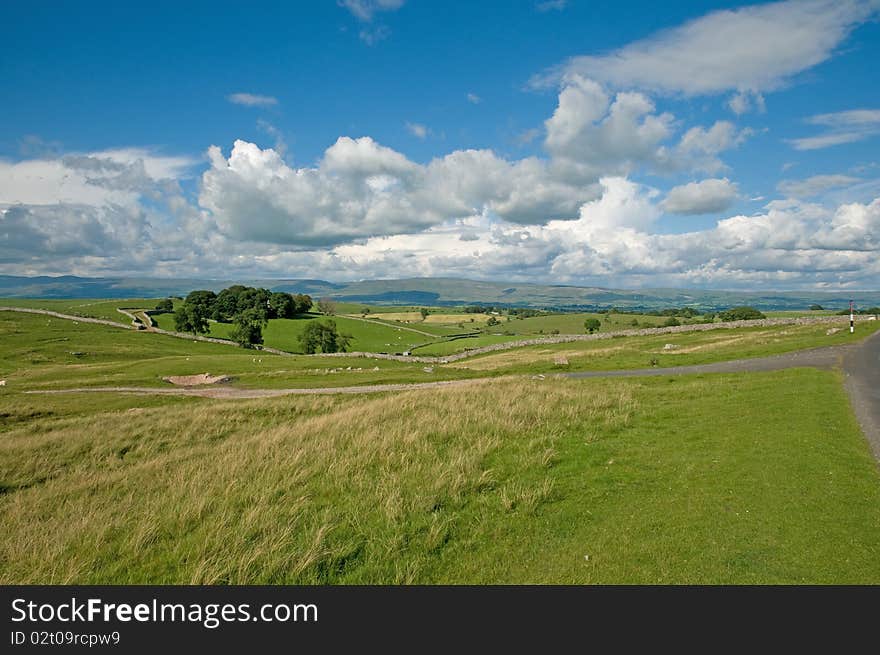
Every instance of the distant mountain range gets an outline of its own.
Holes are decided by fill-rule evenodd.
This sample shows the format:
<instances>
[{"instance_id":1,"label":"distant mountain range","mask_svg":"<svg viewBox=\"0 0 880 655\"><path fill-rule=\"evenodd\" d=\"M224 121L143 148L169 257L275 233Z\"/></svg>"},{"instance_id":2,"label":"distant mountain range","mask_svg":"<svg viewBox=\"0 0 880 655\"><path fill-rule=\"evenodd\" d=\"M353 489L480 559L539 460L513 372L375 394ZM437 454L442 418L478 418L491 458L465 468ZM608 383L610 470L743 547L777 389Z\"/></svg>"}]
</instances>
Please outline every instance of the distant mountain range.
<instances>
[{"instance_id":1,"label":"distant mountain range","mask_svg":"<svg viewBox=\"0 0 880 655\"><path fill-rule=\"evenodd\" d=\"M766 310L803 309L816 302L827 308L846 308L851 297L861 307L880 305L880 292L749 292L691 289L658 289L626 290L574 286L487 282L448 278L419 278L392 280L371 280L339 284L313 279L239 280L165 279L161 278L85 278L73 276L47 277L0 276L0 298L147 298L183 295L194 289L218 290L237 283L296 293L306 293L316 297L329 297L345 302L396 305L428 305L443 306L481 304L574 310L594 310L613 306L630 309L652 309L687 305L706 310L714 310L737 305L749 305Z\"/></svg>"}]
</instances>

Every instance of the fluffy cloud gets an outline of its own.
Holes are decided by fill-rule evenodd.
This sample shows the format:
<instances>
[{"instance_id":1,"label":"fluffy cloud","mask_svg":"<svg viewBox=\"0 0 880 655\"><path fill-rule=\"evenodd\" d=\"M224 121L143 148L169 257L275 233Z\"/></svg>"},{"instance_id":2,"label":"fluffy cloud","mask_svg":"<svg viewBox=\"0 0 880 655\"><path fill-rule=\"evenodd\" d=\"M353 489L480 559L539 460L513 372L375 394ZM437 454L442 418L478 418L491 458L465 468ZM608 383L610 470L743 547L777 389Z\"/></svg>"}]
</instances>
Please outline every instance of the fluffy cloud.
<instances>
[{"instance_id":1,"label":"fluffy cloud","mask_svg":"<svg viewBox=\"0 0 880 655\"><path fill-rule=\"evenodd\" d=\"M181 230L196 212L182 197L178 180L188 176L196 161L183 157L157 155L145 149L130 148L69 155L52 159L36 159L16 163L0 162L0 259L14 270L30 273L54 271L88 273L154 265L150 260L157 255L156 250L177 241L181 248L173 253L177 257L184 255L183 245L191 250L188 237L181 238Z\"/></svg>"},{"instance_id":2,"label":"fluffy cloud","mask_svg":"<svg viewBox=\"0 0 880 655\"><path fill-rule=\"evenodd\" d=\"M545 156L508 159L489 149L457 150L420 164L368 137L341 137L312 165L293 166L284 160L282 133L264 120L257 125L277 142L275 149L237 140L228 155L215 145L208 150L209 166L199 179L198 198L187 197L178 181L191 175L194 160L134 148L33 159L16 163L0 162L0 272L97 274L115 271L194 276L302 276L335 279L440 275L614 285L746 285L764 282L788 286L826 284L849 285L880 278L876 254L880 232L880 202L876 186L865 180L859 193L837 201L825 193L821 206L803 200L856 180L847 176L822 176L779 183L787 199L770 203L762 215L727 217L710 228L682 234L665 233L663 213L692 215L725 211L737 197L736 185L720 175L722 153L740 145L751 133L729 121L687 126L656 107L646 94L617 88L619 80L606 81L571 72L562 77L555 111L531 137L544 133ZM874 109L818 115L808 121L827 130L826 138L869 133L880 120ZM710 176L663 192L628 178L637 171ZM730 106L737 113L761 108L760 90L735 87ZM427 127L407 125L416 136L427 136ZM829 11L826 3L812 2L817 14ZM758 7L722 15L764 11ZM378 3L354 3L362 9ZM853 4L842 2L841 13Z\"/></svg>"},{"instance_id":3,"label":"fluffy cloud","mask_svg":"<svg viewBox=\"0 0 880 655\"><path fill-rule=\"evenodd\" d=\"M154 195L156 190L176 186L177 180L188 175L189 170L198 162L186 157L158 155L144 149L130 148L79 154L72 154L52 159L36 159L15 163L0 161L0 207L15 204L34 205L67 204L96 206L107 205L132 205L143 195Z\"/></svg>"},{"instance_id":4,"label":"fluffy cloud","mask_svg":"<svg viewBox=\"0 0 880 655\"><path fill-rule=\"evenodd\" d=\"M327 245L374 236L416 232L450 219L487 211L514 223L541 223L553 218L575 216L581 203L596 196L597 185L571 184L557 179L551 165L534 157L511 163L486 150L457 151L420 166L394 150L381 146L368 137L353 139L344 136L326 151L319 165L313 168L291 168L271 149L263 150L251 143L236 141L228 160L216 146L208 150L212 166L203 176L199 203L209 210L222 230L235 239L296 246Z\"/></svg>"},{"instance_id":5,"label":"fluffy cloud","mask_svg":"<svg viewBox=\"0 0 880 655\"><path fill-rule=\"evenodd\" d=\"M65 173L53 172L43 190L16 185L17 197L7 189L0 210L0 271L18 274L57 273L93 274L125 273L252 278L256 275L340 279L426 275L629 286L637 285L780 286L872 286L880 276L876 253L880 245L880 199L828 207L796 200L772 201L761 215L724 218L710 228L681 234L663 233L663 213L688 199L703 203L714 186L726 193L735 186L726 180L705 180L667 194L619 176L606 176L587 189L564 183L551 162L531 158L511 163L486 150L457 151L422 166L368 138L342 139L329 148L314 168L292 168L273 150L238 141L227 158L216 148L210 149L211 166L203 176L198 206L182 195L171 180L152 178L143 171L163 171L160 165L125 167L99 156L95 161L44 161L2 164L20 180L53 170L88 171L100 185L79 181L66 198L54 188Z\"/></svg>"},{"instance_id":6,"label":"fluffy cloud","mask_svg":"<svg viewBox=\"0 0 880 655\"><path fill-rule=\"evenodd\" d=\"M537 85L553 82L562 74L579 74L621 88L637 88L666 93L679 93L687 95L716 94L731 90L756 92L771 91L780 87L795 75L828 59L849 34L854 27L871 18L879 9L876 0L790 0L786 2L748 6L733 10L719 10L603 55L574 57L559 69L534 80Z\"/></svg>"},{"instance_id":7,"label":"fluffy cloud","mask_svg":"<svg viewBox=\"0 0 880 655\"><path fill-rule=\"evenodd\" d=\"M828 129L820 135L790 140L789 142L796 150L814 150L842 144L856 142L880 134L880 110L873 110L859 109L816 115L805 120L809 124L822 126Z\"/></svg>"},{"instance_id":8,"label":"fluffy cloud","mask_svg":"<svg viewBox=\"0 0 880 655\"><path fill-rule=\"evenodd\" d=\"M730 182L726 177L722 179L707 179L700 182L694 182L672 188L661 205L664 211L676 214L697 215L721 212L729 208L737 198L738 193L736 184Z\"/></svg>"},{"instance_id":9,"label":"fluffy cloud","mask_svg":"<svg viewBox=\"0 0 880 655\"><path fill-rule=\"evenodd\" d=\"M660 216L656 191L622 178L602 178L602 197L584 204L576 221L551 221L543 226L520 226L481 215L444 223L417 234L375 238L330 250L326 263L352 277L367 274L397 276L467 275L515 280L553 280L562 282L627 286L643 284L750 286L761 282L792 287L796 286L871 284L880 272L875 253L880 245L880 198L866 204L850 203L834 208L802 203L771 203L765 213L753 216L736 216L720 220L710 229L680 234L659 234L652 231ZM468 234L463 243L459 235Z\"/></svg>"},{"instance_id":10,"label":"fluffy cloud","mask_svg":"<svg viewBox=\"0 0 880 655\"><path fill-rule=\"evenodd\" d=\"M576 75L567 77L560 92L557 107L553 114L545 123L546 132L545 147L552 156L582 165L588 174L626 172L639 163L657 161L662 155L658 146L672 134L673 116L667 113L656 114L654 105L645 95L629 92L616 94L613 98L595 81Z\"/></svg>"},{"instance_id":11,"label":"fluffy cloud","mask_svg":"<svg viewBox=\"0 0 880 655\"><path fill-rule=\"evenodd\" d=\"M649 167L661 172L688 170L716 173L726 167L718 156L724 151L738 146L753 132L749 129L739 130L731 121L717 121L709 127L697 126L688 129L675 144L671 141L677 127L674 116L667 112L657 113L653 102L642 93L620 92L612 95L599 83L578 75L571 75L564 79L554 114L545 123L545 148L560 167L567 166L572 173L595 180L601 175L627 174L639 167Z\"/></svg>"},{"instance_id":12,"label":"fluffy cloud","mask_svg":"<svg viewBox=\"0 0 880 655\"><path fill-rule=\"evenodd\" d=\"M671 158L671 164L680 169L689 169L713 173L721 170L726 167L719 157L720 153L739 146L754 133L748 128L740 130L732 123L728 121L717 121L708 128L697 126L689 129L684 133Z\"/></svg>"},{"instance_id":13,"label":"fluffy cloud","mask_svg":"<svg viewBox=\"0 0 880 655\"><path fill-rule=\"evenodd\" d=\"M764 97L761 93L750 91L742 91L734 94L728 101L727 105L731 111L738 115L744 114L754 110L763 113L766 109Z\"/></svg>"}]
</instances>

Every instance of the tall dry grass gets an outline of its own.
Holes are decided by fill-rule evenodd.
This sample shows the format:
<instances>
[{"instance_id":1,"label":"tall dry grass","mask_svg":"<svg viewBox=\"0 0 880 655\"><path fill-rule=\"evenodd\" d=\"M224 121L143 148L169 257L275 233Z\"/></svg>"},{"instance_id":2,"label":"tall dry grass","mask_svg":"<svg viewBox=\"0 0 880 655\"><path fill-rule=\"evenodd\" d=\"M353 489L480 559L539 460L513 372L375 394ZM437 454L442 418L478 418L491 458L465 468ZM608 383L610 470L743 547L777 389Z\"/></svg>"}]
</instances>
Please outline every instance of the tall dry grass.
<instances>
[{"instance_id":1,"label":"tall dry grass","mask_svg":"<svg viewBox=\"0 0 880 655\"><path fill-rule=\"evenodd\" d=\"M13 423L0 436L0 472L5 491L0 498L0 583L322 583L343 582L404 583L430 581L432 562L450 542L465 536L479 506L494 512L537 512L554 497L553 470L559 459L554 443L574 430L586 439L627 422L635 404L623 385L590 385L501 379L474 385L362 397L295 397L249 401L201 402L106 413L98 405L84 415L40 417ZM100 403L100 396L87 396L83 403Z\"/></svg>"}]
</instances>

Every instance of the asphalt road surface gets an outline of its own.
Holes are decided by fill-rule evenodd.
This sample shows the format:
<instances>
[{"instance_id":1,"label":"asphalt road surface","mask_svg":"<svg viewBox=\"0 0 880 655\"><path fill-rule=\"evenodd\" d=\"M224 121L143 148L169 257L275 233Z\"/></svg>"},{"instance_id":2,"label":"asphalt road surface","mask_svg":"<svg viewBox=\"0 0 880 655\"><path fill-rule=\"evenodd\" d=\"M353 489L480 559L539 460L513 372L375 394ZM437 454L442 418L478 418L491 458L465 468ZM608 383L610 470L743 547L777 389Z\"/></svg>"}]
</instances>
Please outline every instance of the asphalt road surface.
<instances>
[{"instance_id":1,"label":"asphalt road surface","mask_svg":"<svg viewBox=\"0 0 880 655\"><path fill-rule=\"evenodd\" d=\"M845 375L845 387L850 397L854 411L876 459L880 462L880 330L860 343L811 349L767 357L737 360L700 365L629 370L576 372L565 374L569 378L648 376L661 376L703 373L731 373L772 371L800 367L810 367L824 369L840 368Z\"/></svg>"}]
</instances>

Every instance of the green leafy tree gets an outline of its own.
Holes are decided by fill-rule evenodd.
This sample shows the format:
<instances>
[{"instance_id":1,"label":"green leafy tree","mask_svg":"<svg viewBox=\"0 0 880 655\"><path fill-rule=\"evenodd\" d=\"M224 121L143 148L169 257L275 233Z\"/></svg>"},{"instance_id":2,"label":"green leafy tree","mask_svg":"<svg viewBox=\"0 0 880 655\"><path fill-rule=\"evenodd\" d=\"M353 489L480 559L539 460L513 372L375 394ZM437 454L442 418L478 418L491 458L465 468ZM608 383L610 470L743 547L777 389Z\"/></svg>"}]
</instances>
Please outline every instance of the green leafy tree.
<instances>
[{"instance_id":1,"label":"green leafy tree","mask_svg":"<svg viewBox=\"0 0 880 655\"><path fill-rule=\"evenodd\" d=\"M752 307L748 306L738 306L718 313L718 319L724 322L763 319L767 317L764 314Z\"/></svg>"},{"instance_id":2,"label":"green leafy tree","mask_svg":"<svg viewBox=\"0 0 880 655\"><path fill-rule=\"evenodd\" d=\"M154 311L165 313L170 313L174 311L173 300L170 298L163 298L156 306Z\"/></svg>"},{"instance_id":3,"label":"green leafy tree","mask_svg":"<svg viewBox=\"0 0 880 655\"><path fill-rule=\"evenodd\" d=\"M188 304L185 302L175 311L174 316L175 329L179 332L190 332L194 334L206 334L209 330L208 318L210 314L206 306L199 304Z\"/></svg>"},{"instance_id":4,"label":"green leafy tree","mask_svg":"<svg viewBox=\"0 0 880 655\"><path fill-rule=\"evenodd\" d=\"M308 294L297 294L293 296L295 306L294 309L294 315L302 314L307 312L312 308L313 300Z\"/></svg>"},{"instance_id":5,"label":"green leafy tree","mask_svg":"<svg viewBox=\"0 0 880 655\"><path fill-rule=\"evenodd\" d=\"M270 295L268 302L269 310L269 318L292 318L295 314L296 304L292 295L284 292L275 292Z\"/></svg>"},{"instance_id":6,"label":"green leafy tree","mask_svg":"<svg viewBox=\"0 0 880 655\"><path fill-rule=\"evenodd\" d=\"M664 327L669 327L680 326L681 322L677 318L673 316L666 319L663 324Z\"/></svg>"},{"instance_id":7,"label":"green leafy tree","mask_svg":"<svg viewBox=\"0 0 880 655\"><path fill-rule=\"evenodd\" d=\"M247 288L238 295L236 303L236 313L241 313L248 309L255 308L261 309L264 313L268 313L269 307L270 292L266 289L262 288Z\"/></svg>"},{"instance_id":8,"label":"green leafy tree","mask_svg":"<svg viewBox=\"0 0 880 655\"><path fill-rule=\"evenodd\" d=\"M183 332L190 332L194 334L205 333L209 332L208 319L213 315L217 296L213 291L205 290L197 290L189 293L183 303L175 312L174 317L176 330Z\"/></svg>"},{"instance_id":9,"label":"green leafy tree","mask_svg":"<svg viewBox=\"0 0 880 655\"><path fill-rule=\"evenodd\" d=\"M422 307L420 310L420 315L421 313L422 320L425 320L429 314L429 310L426 308Z\"/></svg>"},{"instance_id":10,"label":"green leafy tree","mask_svg":"<svg viewBox=\"0 0 880 655\"><path fill-rule=\"evenodd\" d=\"M212 291L208 290L196 290L189 293L184 300L184 304L201 305L208 309L210 314L213 310L218 296Z\"/></svg>"},{"instance_id":11,"label":"green leafy tree","mask_svg":"<svg viewBox=\"0 0 880 655\"><path fill-rule=\"evenodd\" d=\"M257 307L253 307L236 314L233 320L234 326L231 334L231 338L240 345L247 348L263 343L262 329L267 325L266 313Z\"/></svg>"},{"instance_id":12,"label":"green leafy tree","mask_svg":"<svg viewBox=\"0 0 880 655\"><path fill-rule=\"evenodd\" d=\"M233 286L223 289L218 295L214 304L214 308L212 318L219 322L230 322L238 310L238 296L248 288L242 285L233 285Z\"/></svg>"},{"instance_id":13,"label":"green leafy tree","mask_svg":"<svg viewBox=\"0 0 880 655\"><path fill-rule=\"evenodd\" d=\"M601 325L599 319L593 318L589 318L584 321L584 327L587 332L591 334L600 329Z\"/></svg>"},{"instance_id":14,"label":"green leafy tree","mask_svg":"<svg viewBox=\"0 0 880 655\"><path fill-rule=\"evenodd\" d=\"M319 352L326 353L343 352L347 351L352 337L348 335L339 334L334 320L327 320L326 322L318 321L311 321L299 336L299 340L304 353L311 354Z\"/></svg>"}]
</instances>

